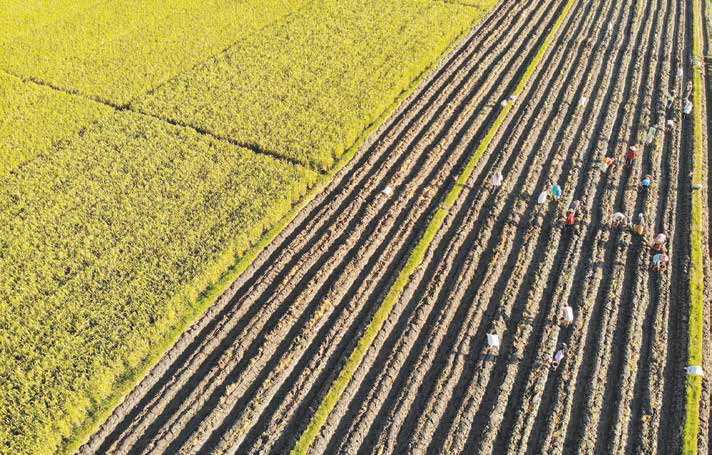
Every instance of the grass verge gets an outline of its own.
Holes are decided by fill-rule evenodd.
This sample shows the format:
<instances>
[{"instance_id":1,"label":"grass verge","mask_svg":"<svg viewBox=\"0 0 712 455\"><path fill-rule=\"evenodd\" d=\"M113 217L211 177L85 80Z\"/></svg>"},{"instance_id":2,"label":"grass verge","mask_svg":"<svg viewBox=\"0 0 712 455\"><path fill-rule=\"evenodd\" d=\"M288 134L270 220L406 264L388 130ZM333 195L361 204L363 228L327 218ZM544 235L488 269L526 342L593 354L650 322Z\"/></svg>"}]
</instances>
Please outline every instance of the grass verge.
<instances>
[{"instance_id":1,"label":"grass verge","mask_svg":"<svg viewBox=\"0 0 712 455\"><path fill-rule=\"evenodd\" d=\"M691 237L690 290L689 341L688 352L690 365L703 365L704 313L704 237L705 223L704 190L695 190L692 194L692 214ZM706 171L705 160L705 95L703 75L704 68L703 61L704 36L702 0L693 0L693 97L694 108L693 161L692 183L704 184ZM700 402L702 394L702 376L688 376L686 386L686 412L683 439L683 453L689 455L698 454L698 439L700 424Z\"/></svg>"},{"instance_id":2,"label":"grass verge","mask_svg":"<svg viewBox=\"0 0 712 455\"><path fill-rule=\"evenodd\" d=\"M456 183L430 221L423 234L408 258L407 262L390 288L366 329L336 379L331 385L307 427L293 449L291 454L306 454L332 411L341 397L377 335L417 269L422 263L433 240L444 223L448 213L460 196L467 182L472 175L479 161L486 151L502 125L513 108L513 103L508 103L501 111L457 178ZM559 30L571 12L576 0L569 0L534 57L514 90L513 95L519 96L523 91L558 34Z\"/></svg>"}]
</instances>

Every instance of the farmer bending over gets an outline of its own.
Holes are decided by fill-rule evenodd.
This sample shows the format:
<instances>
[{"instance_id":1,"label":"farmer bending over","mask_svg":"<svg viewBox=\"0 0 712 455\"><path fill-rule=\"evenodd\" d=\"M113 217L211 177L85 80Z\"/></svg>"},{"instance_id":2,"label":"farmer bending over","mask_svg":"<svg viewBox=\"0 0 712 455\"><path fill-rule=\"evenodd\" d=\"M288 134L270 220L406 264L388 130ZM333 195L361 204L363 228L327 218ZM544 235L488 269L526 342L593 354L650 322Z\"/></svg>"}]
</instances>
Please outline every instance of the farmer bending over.
<instances>
[{"instance_id":1,"label":"farmer bending over","mask_svg":"<svg viewBox=\"0 0 712 455\"><path fill-rule=\"evenodd\" d=\"M627 218L625 214L621 212L615 212L612 218L612 227L617 229L622 227L626 225L627 223Z\"/></svg>"}]
</instances>

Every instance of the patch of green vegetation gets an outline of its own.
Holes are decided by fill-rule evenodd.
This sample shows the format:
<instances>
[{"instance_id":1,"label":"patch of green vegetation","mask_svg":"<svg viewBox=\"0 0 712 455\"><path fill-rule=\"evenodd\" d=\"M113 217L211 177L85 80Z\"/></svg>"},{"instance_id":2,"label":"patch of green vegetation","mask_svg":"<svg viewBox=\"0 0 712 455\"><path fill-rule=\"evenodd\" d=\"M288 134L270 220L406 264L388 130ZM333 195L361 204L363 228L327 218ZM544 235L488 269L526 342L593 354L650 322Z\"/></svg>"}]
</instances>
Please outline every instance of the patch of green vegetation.
<instances>
[{"instance_id":1,"label":"patch of green vegetation","mask_svg":"<svg viewBox=\"0 0 712 455\"><path fill-rule=\"evenodd\" d=\"M704 325L704 285L705 281L704 272L705 244L704 240L705 222L704 191L697 190L692 193L692 212L691 235L689 339L688 356L690 365L703 365ZM693 154L693 183L705 184L706 180L705 111L705 95L703 75L704 70L703 49L704 37L702 0L693 0L693 33L692 54L696 63L693 69L693 113L694 117ZM700 402L702 394L702 378L688 376L686 414L683 439L683 454L693 455L698 453L698 439L700 423Z\"/></svg>"},{"instance_id":2,"label":"patch of green vegetation","mask_svg":"<svg viewBox=\"0 0 712 455\"><path fill-rule=\"evenodd\" d=\"M9 22L7 32L0 34L0 57L6 68L25 77L34 77L61 87L72 89L119 104L123 104L246 37L259 35L259 30L301 7L306 0L175 0L168 5L159 0L119 0L110 2L80 1L77 5L63 0L60 5L49 7L47 2L25 2L0 0L0 11L10 19L0 19L0 23Z\"/></svg>"},{"instance_id":3,"label":"patch of green vegetation","mask_svg":"<svg viewBox=\"0 0 712 455\"><path fill-rule=\"evenodd\" d=\"M77 15L100 2L100 0L54 0L50 1L44 0L0 0L0 42L9 42L29 30L36 30L69 17Z\"/></svg>"},{"instance_id":4,"label":"patch of green vegetation","mask_svg":"<svg viewBox=\"0 0 712 455\"><path fill-rule=\"evenodd\" d=\"M44 87L26 83L9 75L0 73L0 178L27 161L47 150L56 141L66 139L94 120L113 112L113 109L101 104L79 98Z\"/></svg>"},{"instance_id":5,"label":"patch of green vegetation","mask_svg":"<svg viewBox=\"0 0 712 455\"><path fill-rule=\"evenodd\" d=\"M172 327L194 317L199 296L211 284L291 208L318 176L312 172L144 116L121 113L98 121L76 140L56 147L45 159L28 163L20 174L8 174L0 190L0 345L0 453L53 453L94 411L122 377L138 367Z\"/></svg>"},{"instance_id":6,"label":"patch of green vegetation","mask_svg":"<svg viewBox=\"0 0 712 455\"><path fill-rule=\"evenodd\" d=\"M495 4L494 0L483 0L479 8L426 0L356 0L350 1L327 0L313 3L293 14L286 20L244 40L218 57L174 79L135 103L138 109L211 131L220 136L231 138L321 169L328 169L354 142L363 129L375 120L428 64L437 59L450 44Z\"/></svg>"}]
</instances>

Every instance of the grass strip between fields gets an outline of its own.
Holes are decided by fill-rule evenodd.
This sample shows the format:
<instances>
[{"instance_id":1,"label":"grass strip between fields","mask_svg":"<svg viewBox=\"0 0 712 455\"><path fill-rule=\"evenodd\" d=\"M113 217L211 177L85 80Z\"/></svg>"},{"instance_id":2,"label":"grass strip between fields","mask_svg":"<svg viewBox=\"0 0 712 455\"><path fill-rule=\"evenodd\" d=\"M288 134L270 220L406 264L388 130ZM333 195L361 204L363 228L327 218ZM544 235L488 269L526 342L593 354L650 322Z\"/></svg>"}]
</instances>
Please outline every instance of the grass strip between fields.
<instances>
[{"instance_id":1,"label":"grass strip between fields","mask_svg":"<svg viewBox=\"0 0 712 455\"><path fill-rule=\"evenodd\" d=\"M501 111L457 178L456 183L432 217L422 236L411 253L405 265L392 285L357 344L335 381L331 385L307 427L292 450L291 454L306 454L332 411L341 397L366 354L409 282L411 277L422 263L430 246L445 220L450 210L455 204L473 173L479 161L486 151L513 108L514 103L508 103ZM512 94L518 97L524 90L557 36L577 0L568 0L538 51L528 66Z\"/></svg>"},{"instance_id":2,"label":"grass strip between fields","mask_svg":"<svg viewBox=\"0 0 712 455\"><path fill-rule=\"evenodd\" d=\"M690 365L703 365L704 313L704 231L705 227L704 190L694 190L692 194L692 206L690 284L689 344L688 351ZM693 0L692 48L693 60L693 101L694 105L693 166L692 183L704 185L706 172L705 163L706 150L704 141L705 115L705 94L703 77L704 65L703 45L704 37L702 0ZM698 453L698 438L700 423L700 404L702 392L702 376L688 376L686 388L686 411L683 442L683 454L690 455Z\"/></svg>"}]
</instances>

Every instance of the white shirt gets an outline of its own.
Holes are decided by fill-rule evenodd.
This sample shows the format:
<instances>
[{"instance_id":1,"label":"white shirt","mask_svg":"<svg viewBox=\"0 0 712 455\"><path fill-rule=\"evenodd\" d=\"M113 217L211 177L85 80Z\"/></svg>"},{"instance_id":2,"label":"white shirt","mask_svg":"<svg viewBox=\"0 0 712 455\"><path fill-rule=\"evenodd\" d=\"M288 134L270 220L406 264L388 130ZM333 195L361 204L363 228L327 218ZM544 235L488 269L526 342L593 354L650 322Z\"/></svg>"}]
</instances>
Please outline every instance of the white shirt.
<instances>
[{"instance_id":1,"label":"white shirt","mask_svg":"<svg viewBox=\"0 0 712 455\"><path fill-rule=\"evenodd\" d=\"M493 186L498 187L502 184L503 178L501 172L496 174L492 177L492 184Z\"/></svg>"},{"instance_id":2,"label":"white shirt","mask_svg":"<svg viewBox=\"0 0 712 455\"><path fill-rule=\"evenodd\" d=\"M541 193L540 194L537 201L539 205L543 203L547 200L548 194L548 193L549 192L545 191Z\"/></svg>"},{"instance_id":3,"label":"white shirt","mask_svg":"<svg viewBox=\"0 0 712 455\"><path fill-rule=\"evenodd\" d=\"M564 357L564 351L562 350L558 350L560 351L557 351L554 357L554 361L558 363L562 362L561 361Z\"/></svg>"}]
</instances>

